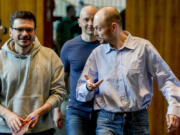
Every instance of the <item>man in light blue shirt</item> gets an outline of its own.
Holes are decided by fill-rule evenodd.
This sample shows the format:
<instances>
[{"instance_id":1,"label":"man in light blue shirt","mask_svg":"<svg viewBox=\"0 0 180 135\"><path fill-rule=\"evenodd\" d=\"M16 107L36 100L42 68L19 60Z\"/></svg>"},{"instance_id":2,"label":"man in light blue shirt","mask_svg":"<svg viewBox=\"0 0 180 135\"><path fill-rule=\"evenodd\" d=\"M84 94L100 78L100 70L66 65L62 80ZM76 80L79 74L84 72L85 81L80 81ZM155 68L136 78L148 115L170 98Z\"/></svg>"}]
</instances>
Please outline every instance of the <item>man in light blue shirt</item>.
<instances>
[{"instance_id":1,"label":"man in light blue shirt","mask_svg":"<svg viewBox=\"0 0 180 135\"><path fill-rule=\"evenodd\" d=\"M84 102L94 99L94 109L98 111L96 134L99 135L105 134L106 135L119 134L117 135L126 134L130 135L137 134L145 135L149 134L148 125L148 118L147 109L150 105L153 94L153 79L157 82L160 90L166 98L169 104L168 108L167 117L168 131L171 132L179 126L180 110L180 83L168 66L151 43L144 39L132 36L131 34L122 30L121 23L121 18L118 11L111 7L105 7L97 12L94 18L94 22L95 34L102 45L101 45L94 50L89 57L77 85L77 100Z\"/></svg>"}]
</instances>

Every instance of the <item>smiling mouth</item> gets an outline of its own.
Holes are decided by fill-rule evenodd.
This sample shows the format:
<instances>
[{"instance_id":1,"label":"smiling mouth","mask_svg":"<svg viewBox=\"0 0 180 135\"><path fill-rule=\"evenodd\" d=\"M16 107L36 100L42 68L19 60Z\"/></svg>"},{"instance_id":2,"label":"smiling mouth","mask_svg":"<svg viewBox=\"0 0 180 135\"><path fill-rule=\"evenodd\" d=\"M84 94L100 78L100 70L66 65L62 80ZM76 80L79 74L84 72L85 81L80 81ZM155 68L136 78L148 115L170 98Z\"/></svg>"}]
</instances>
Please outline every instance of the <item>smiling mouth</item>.
<instances>
[{"instance_id":1,"label":"smiling mouth","mask_svg":"<svg viewBox=\"0 0 180 135\"><path fill-rule=\"evenodd\" d=\"M21 39L20 41L24 43L29 42L29 40L27 39Z\"/></svg>"}]
</instances>

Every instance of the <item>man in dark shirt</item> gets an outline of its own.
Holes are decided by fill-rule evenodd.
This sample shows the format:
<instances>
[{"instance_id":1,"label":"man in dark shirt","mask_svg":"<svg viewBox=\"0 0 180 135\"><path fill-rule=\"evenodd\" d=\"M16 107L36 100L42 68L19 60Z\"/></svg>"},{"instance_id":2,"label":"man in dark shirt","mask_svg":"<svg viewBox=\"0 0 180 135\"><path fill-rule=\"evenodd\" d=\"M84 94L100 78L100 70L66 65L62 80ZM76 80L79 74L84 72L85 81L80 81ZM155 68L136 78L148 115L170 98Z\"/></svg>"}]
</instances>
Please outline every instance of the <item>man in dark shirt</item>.
<instances>
[{"instance_id":1,"label":"man in dark shirt","mask_svg":"<svg viewBox=\"0 0 180 135\"><path fill-rule=\"evenodd\" d=\"M65 77L66 87L68 84L68 79L70 76L70 94L68 106L66 114L66 129L67 135L95 135L95 127L96 119L94 119L93 110L93 101L84 103L76 100L76 85L88 57L94 48L96 48L99 44L96 39L94 35L93 21L95 13L97 12L97 8L93 6L86 6L81 10L80 17L78 21L82 31L82 34L73 39L66 42L63 46L60 56L65 68ZM57 109L55 112L61 111ZM58 113L55 114L58 115ZM57 121L58 123L58 118Z\"/></svg>"}]
</instances>

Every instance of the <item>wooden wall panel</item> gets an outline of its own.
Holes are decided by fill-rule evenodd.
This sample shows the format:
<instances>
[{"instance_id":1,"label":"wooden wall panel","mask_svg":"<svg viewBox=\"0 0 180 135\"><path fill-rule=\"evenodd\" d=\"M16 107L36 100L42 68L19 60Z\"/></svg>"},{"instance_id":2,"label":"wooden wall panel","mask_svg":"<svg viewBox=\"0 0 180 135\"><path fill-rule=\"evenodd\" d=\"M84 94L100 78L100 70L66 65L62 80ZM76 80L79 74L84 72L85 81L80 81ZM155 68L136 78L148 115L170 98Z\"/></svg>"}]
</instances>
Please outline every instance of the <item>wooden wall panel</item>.
<instances>
[{"instance_id":1,"label":"wooden wall panel","mask_svg":"<svg viewBox=\"0 0 180 135\"><path fill-rule=\"evenodd\" d=\"M180 31L180 15L179 11L180 7L180 0L127 0L126 17L126 29L135 36L139 36L146 39L150 40L160 53L161 55L168 64L179 79L180 79L180 55L179 51L180 45L180 37L179 39ZM149 111L150 131L151 135L167 135L167 129L165 116L167 111L167 103L161 92L158 89L156 85L154 87L154 94L152 102ZM174 132L168 135L180 135L180 127L178 130Z\"/></svg>"},{"instance_id":2,"label":"wooden wall panel","mask_svg":"<svg viewBox=\"0 0 180 135\"><path fill-rule=\"evenodd\" d=\"M0 17L2 20L3 27L4 26L9 27L9 20L10 16L14 11L19 10L31 10L29 11L33 12L36 17L37 21L37 35L41 43L43 43L43 12L44 14L43 7L43 0L0 0ZM3 40L3 44L9 37L8 33L7 35L4 35L2 39Z\"/></svg>"}]
</instances>

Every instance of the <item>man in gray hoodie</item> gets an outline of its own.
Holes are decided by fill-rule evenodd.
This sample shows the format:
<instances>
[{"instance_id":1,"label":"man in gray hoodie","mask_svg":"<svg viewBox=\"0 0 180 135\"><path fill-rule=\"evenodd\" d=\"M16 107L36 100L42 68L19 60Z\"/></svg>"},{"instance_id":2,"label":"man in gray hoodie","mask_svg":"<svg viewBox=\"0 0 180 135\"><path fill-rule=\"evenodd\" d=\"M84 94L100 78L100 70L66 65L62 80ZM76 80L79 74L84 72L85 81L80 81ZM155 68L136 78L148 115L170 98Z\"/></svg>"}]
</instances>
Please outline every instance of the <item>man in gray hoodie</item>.
<instances>
[{"instance_id":1,"label":"man in gray hoodie","mask_svg":"<svg viewBox=\"0 0 180 135\"><path fill-rule=\"evenodd\" d=\"M63 65L60 60L58 56L52 50L41 45L36 37L36 18L31 12L27 11L17 11L11 15L10 20L10 39L5 43L0 51L0 135L9 134L15 134L19 133L22 129L23 125L30 120L32 121L29 127L28 133L33 133L33 135L42 135L53 135L53 124L51 110L55 107L60 103L61 103L65 94L64 83L64 70Z\"/></svg>"}]
</instances>

